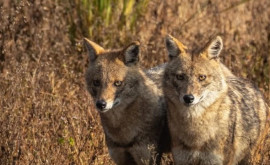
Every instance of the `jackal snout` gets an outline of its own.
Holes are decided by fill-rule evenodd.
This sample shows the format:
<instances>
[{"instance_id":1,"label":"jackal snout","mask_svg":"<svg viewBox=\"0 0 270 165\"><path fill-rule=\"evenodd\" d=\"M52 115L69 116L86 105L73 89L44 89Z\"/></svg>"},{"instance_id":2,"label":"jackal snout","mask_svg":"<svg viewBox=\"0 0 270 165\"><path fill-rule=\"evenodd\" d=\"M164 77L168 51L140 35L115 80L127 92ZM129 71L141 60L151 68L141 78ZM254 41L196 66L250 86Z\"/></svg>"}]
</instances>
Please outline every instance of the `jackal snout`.
<instances>
[{"instance_id":1,"label":"jackal snout","mask_svg":"<svg viewBox=\"0 0 270 165\"><path fill-rule=\"evenodd\" d=\"M189 106L197 104L201 101L202 101L202 99L204 95L204 93L196 93L198 92L194 93L190 92L187 93L183 92L184 93L180 93L179 100L181 103L187 106Z\"/></svg>"},{"instance_id":2,"label":"jackal snout","mask_svg":"<svg viewBox=\"0 0 270 165\"><path fill-rule=\"evenodd\" d=\"M96 105L97 109L101 112L105 112L110 109L119 104L120 103L120 99L116 99L113 101L105 101L104 99L100 99L96 101Z\"/></svg>"},{"instance_id":3,"label":"jackal snout","mask_svg":"<svg viewBox=\"0 0 270 165\"><path fill-rule=\"evenodd\" d=\"M187 95L184 95L183 98L184 102L188 104L192 103L194 100L194 96L191 94Z\"/></svg>"},{"instance_id":4,"label":"jackal snout","mask_svg":"<svg viewBox=\"0 0 270 165\"><path fill-rule=\"evenodd\" d=\"M107 104L104 100L98 100L96 103L96 107L101 110L104 110Z\"/></svg>"},{"instance_id":5,"label":"jackal snout","mask_svg":"<svg viewBox=\"0 0 270 165\"><path fill-rule=\"evenodd\" d=\"M197 104L201 101L202 101L202 97L203 99L205 94L206 94L207 90L204 90L200 83L199 83L195 80L188 80L188 82L181 82L181 89L179 91L179 96L180 102L187 106L189 106Z\"/></svg>"}]
</instances>

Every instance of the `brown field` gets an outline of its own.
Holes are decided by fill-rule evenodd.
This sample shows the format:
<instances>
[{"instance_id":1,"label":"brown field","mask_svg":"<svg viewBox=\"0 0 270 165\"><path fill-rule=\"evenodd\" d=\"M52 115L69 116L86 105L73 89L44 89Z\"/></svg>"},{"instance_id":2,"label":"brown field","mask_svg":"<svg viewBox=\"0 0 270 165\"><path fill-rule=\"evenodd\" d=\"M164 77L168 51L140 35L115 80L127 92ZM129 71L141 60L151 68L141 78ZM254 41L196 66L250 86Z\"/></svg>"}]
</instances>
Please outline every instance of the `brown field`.
<instances>
[{"instance_id":1,"label":"brown field","mask_svg":"<svg viewBox=\"0 0 270 165\"><path fill-rule=\"evenodd\" d=\"M269 102L270 90L270 0L230 0L226 1L220 0L149 0L146 7L140 11L136 21L130 26L125 22L124 26L118 25L122 17L120 8L112 8L114 13L111 23L104 25L98 16L91 21L87 21L80 0L69 1L61 0L57 1L51 0L0 0L0 121L0 164L112 164L105 145L104 138L98 115L88 94L85 89L84 73L88 63L86 54L82 46L81 39L85 36L107 48L118 48L134 40L139 40L142 46L141 57L143 67L148 68L162 63L167 60L164 41L164 36L168 33L173 35L189 47L199 48L212 36L217 34L221 35L224 41L224 49L221 56L225 64L237 75L252 81L260 88ZM251 164L270 164L270 149L269 130L265 130L267 139L262 141ZM171 164L170 156L166 155L163 160L163 164ZM140 2L135 1L133 8ZM126 20L131 19L127 16Z\"/></svg>"}]
</instances>

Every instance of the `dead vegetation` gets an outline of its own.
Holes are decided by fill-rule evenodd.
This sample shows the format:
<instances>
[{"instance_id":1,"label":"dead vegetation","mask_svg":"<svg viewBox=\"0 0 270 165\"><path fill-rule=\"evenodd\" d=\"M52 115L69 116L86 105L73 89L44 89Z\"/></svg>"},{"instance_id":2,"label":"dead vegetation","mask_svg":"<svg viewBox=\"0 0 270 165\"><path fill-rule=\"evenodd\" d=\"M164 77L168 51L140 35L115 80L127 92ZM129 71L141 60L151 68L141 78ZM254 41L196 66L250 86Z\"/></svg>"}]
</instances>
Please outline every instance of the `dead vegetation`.
<instances>
[{"instance_id":1,"label":"dead vegetation","mask_svg":"<svg viewBox=\"0 0 270 165\"><path fill-rule=\"evenodd\" d=\"M81 45L82 36L86 36L107 48L116 48L134 40L140 40L142 47L142 65L147 68L167 61L164 42L164 34L169 33L175 36L189 47L199 47L210 37L217 34L221 35L224 41L224 48L222 56L224 62L235 74L253 81L261 90L269 101L270 96L269 87L270 70L269 66L270 58L270 0L239 0L219 1L206 0L202 1L196 0L155 0L147 2L147 8L141 11L132 26L118 26L122 14L115 14L111 25L103 25L98 17L88 24L84 23L85 17L78 6L81 1L24 0L14 1L0 1L0 105L1 109L0 120L0 164L112 164L106 149L103 135L98 116L85 89L84 74L87 63L87 57ZM270 160L270 140L262 140L252 164L267 164ZM165 157L163 161L166 165L171 162L169 157ZM92 34L85 30L86 26L91 26Z\"/></svg>"}]
</instances>

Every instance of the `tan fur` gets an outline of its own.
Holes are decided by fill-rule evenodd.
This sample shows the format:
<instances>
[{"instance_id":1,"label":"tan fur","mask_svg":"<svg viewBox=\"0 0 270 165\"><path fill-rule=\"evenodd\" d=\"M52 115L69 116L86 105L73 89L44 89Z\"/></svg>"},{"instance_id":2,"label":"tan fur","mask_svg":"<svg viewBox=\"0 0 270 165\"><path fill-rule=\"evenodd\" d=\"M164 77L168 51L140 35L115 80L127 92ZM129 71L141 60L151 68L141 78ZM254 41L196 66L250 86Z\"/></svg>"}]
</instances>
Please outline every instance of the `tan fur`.
<instances>
[{"instance_id":1,"label":"tan fur","mask_svg":"<svg viewBox=\"0 0 270 165\"><path fill-rule=\"evenodd\" d=\"M96 44L94 44L88 40L84 40L90 57L90 63L86 75L87 88L92 97L95 102L102 100L108 103L104 109L98 109L100 113L101 121L104 131L110 155L116 164L124 165L127 164L158 164L161 156L161 148L160 146L161 136L165 123L166 116L165 111L165 103L161 89L158 89L153 81L146 76L137 63L139 59L138 55L139 43L135 42L123 49L115 50L105 50ZM115 82L120 81L123 83L119 86L115 86ZM101 84L97 85L97 80ZM97 48L102 51L95 50Z\"/></svg>"},{"instance_id":2,"label":"tan fur","mask_svg":"<svg viewBox=\"0 0 270 165\"><path fill-rule=\"evenodd\" d=\"M199 164L211 165L216 164L245 164L252 154L252 150L256 144L259 137L265 126L266 118L269 109L264 100L262 94L249 83L235 76L219 61L218 56L222 48L222 41L219 36L213 40L198 54L189 54L182 47L179 41L171 36L167 36L166 43L170 59L165 69L163 85L164 89L164 94L168 103L168 120L170 132L172 139L172 151L174 159L176 165ZM188 103L182 98L186 95L190 95L194 96L194 102ZM204 75L207 78L203 79Z\"/></svg>"}]
</instances>

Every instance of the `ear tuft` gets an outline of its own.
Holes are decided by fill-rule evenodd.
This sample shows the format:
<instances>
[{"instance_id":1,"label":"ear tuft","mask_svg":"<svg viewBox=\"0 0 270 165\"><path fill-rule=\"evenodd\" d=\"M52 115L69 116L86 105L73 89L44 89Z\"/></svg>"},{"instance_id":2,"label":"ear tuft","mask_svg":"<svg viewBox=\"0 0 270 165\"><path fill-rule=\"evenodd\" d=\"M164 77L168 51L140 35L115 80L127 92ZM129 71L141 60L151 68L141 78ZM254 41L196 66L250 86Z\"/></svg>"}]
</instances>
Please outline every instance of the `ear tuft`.
<instances>
[{"instance_id":1,"label":"ear tuft","mask_svg":"<svg viewBox=\"0 0 270 165\"><path fill-rule=\"evenodd\" d=\"M177 57L181 52L181 51L178 46L175 40L171 35L167 35L165 39L165 42L168 53L169 58L172 59L175 57Z\"/></svg>"},{"instance_id":2,"label":"ear tuft","mask_svg":"<svg viewBox=\"0 0 270 165\"><path fill-rule=\"evenodd\" d=\"M89 58L91 62L95 61L96 58L98 54L102 53L105 50L102 47L95 43L91 41L86 38L83 39L84 43L84 44L87 50Z\"/></svg>"},{"instance_id":3,"label":"ear tuft","mask_svg":"<svg viewBox=\"0 0 270 165\"><path fill-rule=\"evenodd\" d=\"M179 56L180 55L184 55L185 57L185 54L187 47L182 43L175 38L170 35L167 35L165 40L166 46L170 60L171 60L175 57Z\"/></svg>"},{"instance_id":4,"label":"ear tuft","mask_svg":"<svg viewBox=\"0 0 270 165\"><path fill-rule=\"evenodd\" d=\"M207 49L208 57L210 59L218 57L223 47L223 43L221 38L222 37L218 36L216 38L211 41Z\"/></svg>"},{"instance_id":5,"label":"ear tuft","mask_svg":"<svg viewBox=\"0 0 270 165\"><path fill-rule=\"evenodd\" d=\"M126 65L136 65L138 63L139 59L139 55L140 49L139 50L140 43L137 41L132 43L124 49L124 57L125 61L124 59Z\"/></svg>"}]
</instances>

